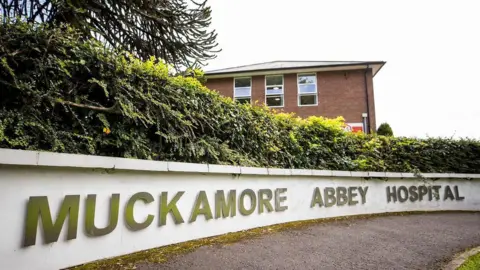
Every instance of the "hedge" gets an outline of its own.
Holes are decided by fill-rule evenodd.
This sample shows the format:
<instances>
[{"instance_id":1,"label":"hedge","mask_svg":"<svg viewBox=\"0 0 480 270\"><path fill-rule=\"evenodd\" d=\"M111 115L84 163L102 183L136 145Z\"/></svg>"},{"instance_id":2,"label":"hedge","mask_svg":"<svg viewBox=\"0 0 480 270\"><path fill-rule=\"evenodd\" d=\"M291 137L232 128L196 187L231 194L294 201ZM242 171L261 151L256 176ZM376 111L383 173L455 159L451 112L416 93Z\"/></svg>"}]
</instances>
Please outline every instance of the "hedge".
<instances>
[{"instance_id":1,"label":"hedge","mask_svg":"<svg viewBox=\"0 0 480 270\"><path fill-rule=\"evenodd\" d=\"M115 51L94 40L86 39L69 27L51 28L45 25L10 22L1 25L0 33L0 148L22 149L158 160L268 167L369 171L480 173L480 142L469 139L456 140L436 138L422 139L355 134L343 131L343 118L329 119L319 117L299 118L292 114L278 113L264 106L239 104L203 86L199 80L203 72L196 70L186 77L174 75L170 66L157 59L142 61L125 51Z\"/></svg>"}]
</instances>

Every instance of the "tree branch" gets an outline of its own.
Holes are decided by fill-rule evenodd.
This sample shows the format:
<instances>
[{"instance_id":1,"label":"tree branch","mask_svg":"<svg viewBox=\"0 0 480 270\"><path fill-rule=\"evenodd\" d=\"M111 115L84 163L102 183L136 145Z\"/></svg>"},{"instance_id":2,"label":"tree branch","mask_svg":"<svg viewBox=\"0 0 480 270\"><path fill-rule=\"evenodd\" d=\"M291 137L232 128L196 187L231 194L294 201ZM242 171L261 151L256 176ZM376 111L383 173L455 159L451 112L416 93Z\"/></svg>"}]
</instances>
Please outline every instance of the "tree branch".
<instances>
[{"instance_id":1,"label":"tree branch","mask_svg":"<svg viewBox=\"0 0 480 270\"><path fill-rule=\"evenodd\" d=\"M105 107L88 105L84 104L75 103L70 101L66 101L59 99L58 99L54 101L57 103L59 103L65 105L67 105L79 108L87 109L104 112L111 113L121 113L118 111L116 111L117 103L110 107Z\"/></svg>"}]
</instances>

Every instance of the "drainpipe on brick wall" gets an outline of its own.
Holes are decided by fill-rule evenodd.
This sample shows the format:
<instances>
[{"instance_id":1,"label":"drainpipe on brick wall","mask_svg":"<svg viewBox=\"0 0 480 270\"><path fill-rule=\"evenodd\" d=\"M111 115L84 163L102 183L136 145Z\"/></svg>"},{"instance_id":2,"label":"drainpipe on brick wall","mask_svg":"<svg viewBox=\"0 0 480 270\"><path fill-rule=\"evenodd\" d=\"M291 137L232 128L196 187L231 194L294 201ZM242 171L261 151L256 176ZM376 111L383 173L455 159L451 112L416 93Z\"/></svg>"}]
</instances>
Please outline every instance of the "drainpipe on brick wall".
<instances>
[{"instance_id":1,"label":"drainpipe on brick wall","mask_svg":"<svg viewBox=\"0 0 480 270\"><path fill-rule=\"evenodd\" d=\"M367 74L369 67L369 65L367 65L367 67L364 73L364 78L365 90L366 98L367 114L366 121L365 132L368 134L370 134L370 119L369 100L368 89L367 78Z\"/></svg>"},{"instance_id":2,"label":"drainpipe on brick wall","mask_svg":"<svg viewBox=\"0 0 480 270\"><path fill-rule=\"evenodd\" d=\"M362 121L364 132L367 133L367 121L368 121L367 119L368 113L362 113Z\"/></svg>"}]
</instances>

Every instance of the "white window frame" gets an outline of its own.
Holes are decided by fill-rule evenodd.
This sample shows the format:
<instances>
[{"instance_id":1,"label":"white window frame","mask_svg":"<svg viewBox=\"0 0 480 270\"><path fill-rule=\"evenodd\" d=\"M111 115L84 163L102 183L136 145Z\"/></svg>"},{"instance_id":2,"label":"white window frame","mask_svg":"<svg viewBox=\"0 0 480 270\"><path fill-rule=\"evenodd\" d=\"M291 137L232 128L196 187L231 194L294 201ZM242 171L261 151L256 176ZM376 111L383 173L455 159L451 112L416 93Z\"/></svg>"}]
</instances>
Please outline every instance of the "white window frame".
<instances>
[{"instance_id":1,"label":"white window frame","mask_svg":"<svg viewBox=\"0 0 480 270\"><path fill-rule=\"evenodd\" d=\"M242 99L250 98L250 103L251 105L253 101L252 100L252 77L235 77L233 79L233 98L235 102L237 102L237 98ZM246 79L248 78L250 81L250 96L241 96L237 97L236 95L236 91L235 82L237 79Z\"/></svg>"},{"instance_id":2,"label":"white window frame","mask_svg":"<svg viewBox=\"0 0 480 270\"><path fill-rule=\"evenodd\" d=\"M266 105L271 108L282 108L285 106L284 87L285 82L284 81L284 75L266 75L264 76L265 82L265 105ZM281 106L268 106L267 101L267 97L270 96L281 96L282 104ZM282 84L280 85L267 85L267 77L282 77ZM281 86L282 92L281 94L267 94L267 87L269 86Z\"/></svg>"},{"instance_id":3,"label":"white window frame","mask_svg":"<svg viewBox=\"0 0 480 270\"><path fill-rule=\"evenodd\" d=\"M317 74L315 73L300 73L298 74L297 75L297 103L299 107L314 106L318 106L318 93ZM311 76L313 75L314 76L315 80L313 84L315 85L315 93L300 93L300 88L299 77L304 76ZM300 97L303 96L315 96L315 104L311 104L301 105L300 102ZM303 84L301 85L306 85L304 84Z\"/></svg>"}]
</instances>

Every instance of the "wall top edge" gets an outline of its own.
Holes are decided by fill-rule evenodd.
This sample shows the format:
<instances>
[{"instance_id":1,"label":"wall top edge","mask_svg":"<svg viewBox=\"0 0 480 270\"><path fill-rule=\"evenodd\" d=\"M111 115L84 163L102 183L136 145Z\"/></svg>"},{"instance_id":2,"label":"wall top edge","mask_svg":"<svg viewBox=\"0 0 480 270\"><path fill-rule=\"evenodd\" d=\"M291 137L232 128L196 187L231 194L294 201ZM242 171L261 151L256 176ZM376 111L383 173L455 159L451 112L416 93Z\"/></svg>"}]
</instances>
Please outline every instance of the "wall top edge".
<instances>
[{"instance_id":1,"label":"wall top edge","mask_svg":"<svg viewBox=\"0 0 480 270\"><path fill-rule=\"evenodd\" d=\"M143 160L78 154L71 154L36 151L9 149L0 148L0 165L23 166L54 167L77 168L103 169L118 170L162 172L212 173L246 175L304 176L348 177L361 178L420 178L412 173L388 172L339 171L325 170L295 169L266 168L233 166L227 165L205 164L162 161ZM480 179L480 174L432 173L422 173L421 177L428 179L452 178L469 179Z\"/></svg>"}]
</instances>

